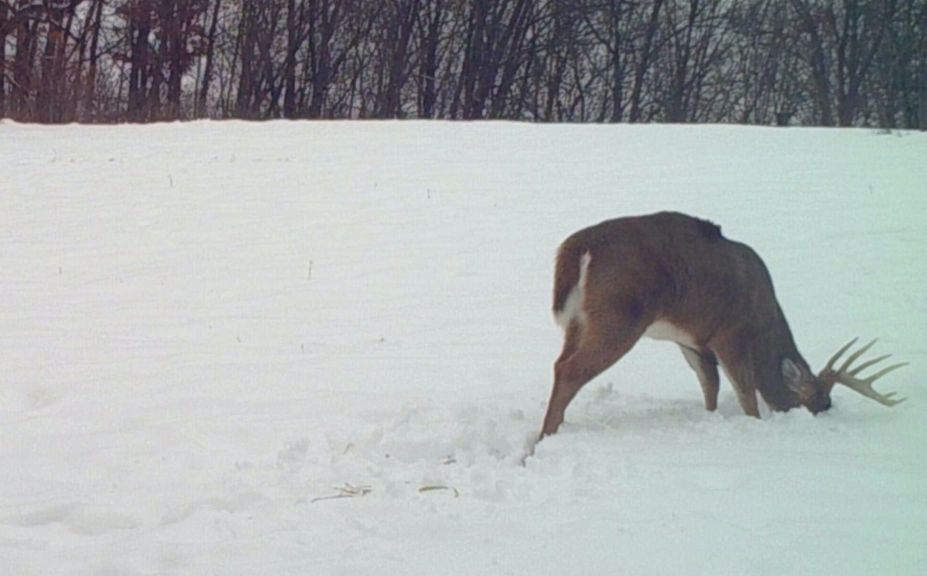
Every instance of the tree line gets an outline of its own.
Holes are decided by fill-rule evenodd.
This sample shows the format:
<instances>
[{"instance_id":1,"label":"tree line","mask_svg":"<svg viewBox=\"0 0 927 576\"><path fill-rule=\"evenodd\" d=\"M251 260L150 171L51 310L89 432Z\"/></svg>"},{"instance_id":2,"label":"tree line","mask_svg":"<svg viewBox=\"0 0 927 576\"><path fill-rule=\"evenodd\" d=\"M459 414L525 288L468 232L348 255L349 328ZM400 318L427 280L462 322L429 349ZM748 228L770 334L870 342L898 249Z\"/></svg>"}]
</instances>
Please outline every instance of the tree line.
<instances>
[{"instance_id":1,"label":"tree line","mask_svg":"<svg viewBox=\"0 0 927 576\"><path fill-rule=\"evenodd\" d=\"M927 0L0 0L0 117L29 122L143 122L209 118L385 118L512 119L545 122L716 122L927 129Z\"/></svg>"}]
</instances>

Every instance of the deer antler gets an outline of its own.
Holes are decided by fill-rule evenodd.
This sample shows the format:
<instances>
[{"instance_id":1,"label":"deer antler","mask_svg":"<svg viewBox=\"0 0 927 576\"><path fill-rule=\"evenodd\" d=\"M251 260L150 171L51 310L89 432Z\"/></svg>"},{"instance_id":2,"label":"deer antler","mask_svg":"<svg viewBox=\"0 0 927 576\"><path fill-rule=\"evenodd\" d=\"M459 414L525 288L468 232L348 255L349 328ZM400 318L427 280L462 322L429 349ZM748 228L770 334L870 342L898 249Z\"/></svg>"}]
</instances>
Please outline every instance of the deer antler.
<instances>
[{"instance_id":1,"label":"deer antler","mask_svg":"<svg viewBox=\"0 0 927 576\"><path fill-rule=\"evenodd\" d=\"M819 374L818 378L832 385L840 383L863 395L876 401L886 406L894 406L904 401L905 398L894 399L895 393L881 394L872 388L872 384L881 377L907 364L908 363L899 363L883 368L874 374L864 378L857 377L862 371L890 357L890 354L877 357L851 368L852 364L872 347L878 339L872 341L850 355L838 369L834 370L834 365L841 356L857 342L858 338L855 338L842 347L830 358L825 367Z\"/></svg>"}]
</instances>

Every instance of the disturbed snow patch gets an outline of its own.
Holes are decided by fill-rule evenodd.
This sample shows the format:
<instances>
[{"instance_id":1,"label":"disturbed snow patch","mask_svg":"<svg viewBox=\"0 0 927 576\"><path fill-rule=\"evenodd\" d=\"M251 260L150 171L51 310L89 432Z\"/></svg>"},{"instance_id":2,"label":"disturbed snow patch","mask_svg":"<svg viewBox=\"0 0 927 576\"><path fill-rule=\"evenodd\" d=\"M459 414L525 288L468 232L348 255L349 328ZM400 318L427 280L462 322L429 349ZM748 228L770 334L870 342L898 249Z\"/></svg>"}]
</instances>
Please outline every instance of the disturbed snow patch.
<instances>
[{"instance_id":1,"label":"disturbed snow patch","mask_svg":"<svg viewBox=\"0 0 927 576\"><path fill-rule=\"evenodd\" d=\"M537 435L521 411L471 404L446 407L430 402L406 404L394 420L377 425L356 438L329 438L333 488L338 490L365 487L369 488L365 493L383 493L396 498L406 498L413 492L426 493L438 490L447 490L455 494L493 499L504 498L509 490L502 478L517 474L513 469L519 468L530 441Z\"/></svg>"}]
</instances>

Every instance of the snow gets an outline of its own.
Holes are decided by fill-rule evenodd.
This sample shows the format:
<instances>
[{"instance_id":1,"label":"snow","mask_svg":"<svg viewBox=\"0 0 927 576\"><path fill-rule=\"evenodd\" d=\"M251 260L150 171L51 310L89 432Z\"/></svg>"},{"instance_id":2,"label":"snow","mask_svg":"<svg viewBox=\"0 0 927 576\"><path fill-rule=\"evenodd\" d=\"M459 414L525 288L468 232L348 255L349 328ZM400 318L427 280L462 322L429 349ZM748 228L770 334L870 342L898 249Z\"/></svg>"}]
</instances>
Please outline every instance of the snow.
<instances>
[{"instance_id":1,"label":"snow","mask_svg":"<svg viewBox=\"0 0 927 576\"><path fill-rule=\"evenodd\" d=\"M927 133L705 126L545 126L507 123L224 123L105 127L0 125L0 573L13 575L508 574L914 575L927 573L927 383L922 375L927 358ZM540 428L562 335L550 314L553 256L558 243L571 232L604 219L671 208L711 219L764 256L799 345L814 369L851 336L882 338L873 350L911 362L877 386L909 398L891 410L846 390L834 391L834 409L815 418L803 410L746 418L724 381L718 413L705 413L697 380L674 345L646 340L577 396L560 431L520 464Z\"/></svg>"}]
</instances>

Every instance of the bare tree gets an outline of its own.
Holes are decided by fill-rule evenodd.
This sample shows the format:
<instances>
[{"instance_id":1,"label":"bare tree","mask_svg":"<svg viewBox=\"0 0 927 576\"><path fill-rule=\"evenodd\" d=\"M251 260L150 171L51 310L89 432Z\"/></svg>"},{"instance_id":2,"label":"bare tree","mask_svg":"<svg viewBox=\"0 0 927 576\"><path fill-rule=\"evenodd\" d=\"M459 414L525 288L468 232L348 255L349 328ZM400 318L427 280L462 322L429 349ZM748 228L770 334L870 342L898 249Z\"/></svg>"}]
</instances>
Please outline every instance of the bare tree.
<instances>
[{"instance_id":1,"label":"bare tree","mask_svg":"<svg viewBox=\"0 0 927 576\"><path fill-rule=\"evenodd\" d=\"M705 82L723 58L727 49L730 36L726 33L725 26L728 13L721 3L698 0L672 0L664 12L663 29L666 40L661 49L659 67L667 81L660 83L661 98L664 111L664 120L671 122L687 122L705 119L704 100L713 96L705 92Z\"/></svg>"},{"instance_id":2,"label":"bare tree","mask_svg":"<svg viewBox=\"0 0 927 576\"><path fill-rule=\"evenodd\" d=\"M380 27L385 28L378 71L381 76L379 83L380 87L375 116L382 118L399 118L403 116L401 98L403 89L412 69L410 53L411 44L421 6L421 0L388 0Z\"/></svg>"},{"instance_id":3,"label":"bare tree","mask_svg":"<svg viewBox=\"0 0 927 576\"><path fill-rule=\"evenodd\" d=\"M418 70L416 79L417 91L416 103L417 107L417 115L422 118L434 118L436 113L439 68L443 60L442 55L447 51L445 36L443 32L447 24L450 13L447 0L422 0L422 5L416 21L418 34Z\"/></svg>"},{"instance_id":4,"label":"bare tree","mask_svg":"<svg viewBox=\"0 0 927 576\"><path fill-rule=\"evenodd\" d=\"M9 6L5 0L0 0L0 120L6 116L6 60L7 56L6 49L8 31L9 13Z\"/></svg>"},{"instance_id":5,"label":"bare tree","mask_svg":"<svg viewBox=\"0 0 927 576\"><path fill-rule=\"evenodd\" d=\"M90 13L90 35L89 52L87 56L88 62L88 70L82 92L84 107L83 120L93 122L96 118L97 107L96 96L96 87L99 69L100 56L99 52L102 26L104 0L94 0Z\"/></svg>"},{"instance_id":6,"label":"bare tree","mask_svg":"<svg viewBox=\"0 0 927 576\"><path fill-rule=\"evenodd\" d=\"M792 117L805 124L923 127L927 124L927 0L651 0L265 0L0 0L0 115L27 121L159 121L194 117L289 118L511 118L551 121L787 123Z\"/></svg>"}]
</instances>

